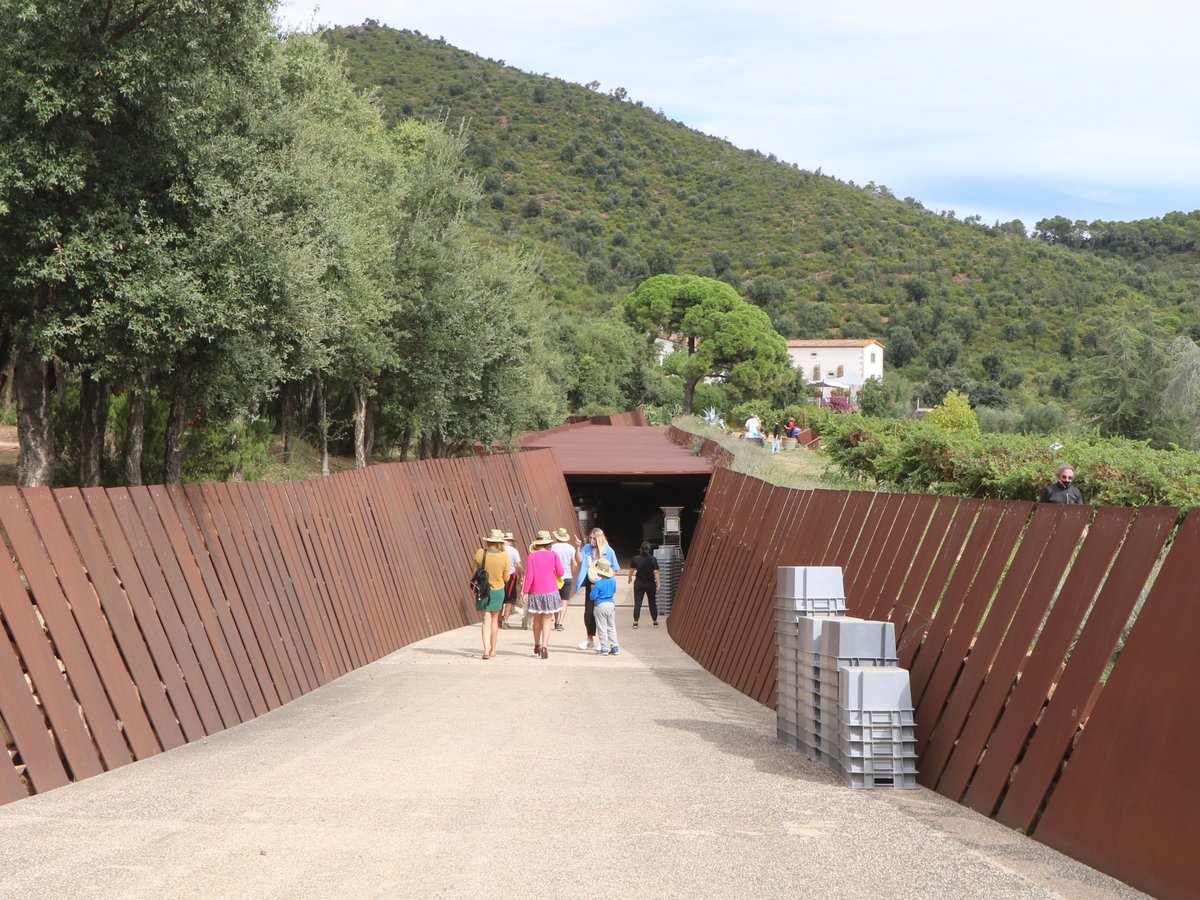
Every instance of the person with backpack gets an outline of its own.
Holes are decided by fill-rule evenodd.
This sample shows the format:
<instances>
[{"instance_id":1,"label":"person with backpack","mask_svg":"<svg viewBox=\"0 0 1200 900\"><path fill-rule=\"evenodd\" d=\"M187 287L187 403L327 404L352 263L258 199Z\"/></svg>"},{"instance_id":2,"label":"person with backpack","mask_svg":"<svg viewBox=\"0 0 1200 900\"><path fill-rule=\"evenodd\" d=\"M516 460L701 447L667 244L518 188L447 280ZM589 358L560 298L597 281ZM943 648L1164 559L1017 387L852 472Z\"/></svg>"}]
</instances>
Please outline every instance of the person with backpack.
<instances>
[{"instance_id":1,"label":"person with backpack","mask_svg":"<svg viewBox=\"0 0 1200 900\"><path fill-rule=\"evenodd\" d=\"M482 660L494 658L497 643L501 608L504 602L511 569L509 554L505 550L504 531L493 529L482 540L485 546L475 552L473 571L477 573L481 569L486 572L487 593L477 590L476 607L482 614L481 626L483 649Z\"/></svg>"}]
</instances>

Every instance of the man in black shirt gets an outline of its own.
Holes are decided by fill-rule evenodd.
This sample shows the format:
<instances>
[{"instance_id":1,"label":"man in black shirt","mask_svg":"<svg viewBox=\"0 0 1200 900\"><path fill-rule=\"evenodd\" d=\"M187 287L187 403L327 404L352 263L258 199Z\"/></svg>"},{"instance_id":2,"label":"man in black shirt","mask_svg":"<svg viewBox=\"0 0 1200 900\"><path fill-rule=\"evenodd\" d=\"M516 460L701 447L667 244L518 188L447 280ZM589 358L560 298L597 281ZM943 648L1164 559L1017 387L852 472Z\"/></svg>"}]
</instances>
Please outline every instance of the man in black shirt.
<instances>
[{"instance_id":1,"label":"man in black shirt","mask_svg":"<svg viewBox=\"0 0 1200 900\"><path fill-rule=\"evenodd\" d=\"M1074 467L1068 464L1064 464L1057 467L1057 481L1048 486L1042 493L1040 500L1045 503L1070 504L1083 504L1083 500L1080 490L1073 485L1074 475Z\"/></svg>"}]
</instances>

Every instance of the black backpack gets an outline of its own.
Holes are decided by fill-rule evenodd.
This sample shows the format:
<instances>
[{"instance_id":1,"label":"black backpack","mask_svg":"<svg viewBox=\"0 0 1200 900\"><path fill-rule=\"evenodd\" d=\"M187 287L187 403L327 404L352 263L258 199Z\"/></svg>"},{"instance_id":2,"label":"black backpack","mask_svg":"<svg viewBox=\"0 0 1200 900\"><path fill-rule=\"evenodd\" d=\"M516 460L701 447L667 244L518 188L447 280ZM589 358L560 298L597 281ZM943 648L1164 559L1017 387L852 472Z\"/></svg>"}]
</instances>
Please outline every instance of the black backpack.
<instances>
[{"instance_id":1,"label":"black backpack","mask_svg":"<svg viewBox=\"0 0 1200 900\"><path fill-rule=\"evenodd\" d=\"M482 560L480 565L475 572L471 579L470 583L474 598L477 603L481 600L485 601L490 595L490 587L488 574ZM485 548L483 560L486 560L486 550Z\"/></svg>"}]
</instances>

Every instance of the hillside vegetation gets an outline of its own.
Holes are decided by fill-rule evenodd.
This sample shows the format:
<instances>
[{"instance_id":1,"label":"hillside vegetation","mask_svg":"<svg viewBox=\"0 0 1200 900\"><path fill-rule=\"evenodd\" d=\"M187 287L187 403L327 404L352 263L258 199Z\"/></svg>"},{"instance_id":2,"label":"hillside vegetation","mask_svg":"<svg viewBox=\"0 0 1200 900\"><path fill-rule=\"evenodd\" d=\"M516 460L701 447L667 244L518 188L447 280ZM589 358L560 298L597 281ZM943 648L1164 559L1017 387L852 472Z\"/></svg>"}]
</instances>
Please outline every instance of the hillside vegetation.
<instances>
[{"instance_id":1,"label":"hillside vegetation","mask_svg":"<svg viewBox=\"0 0 1200 900\"><path fill-rule=\"evenodd\" d=\"M1163 335L1196 334L1198 283L1194 239L1200 214L1144 223L1106 223L1106 230L1056 217L1040 223L986 223L924 208L916 198L896 198L885 185L846 183L688 129L614 88L608 92L518 70L416 33L368 23L329 31L324 37L343 54L352 81L376 91L388 119L439 119L468 131L469 154L486 194L473 226L494 242L516 245L533 253L543 282L556 301L574 310L607 311L647 276L666 272L695 273L725 280L765 310L784 337L882 337L888 341L889 363L929 395L960 387L989 407L1050 401L1077 405L1081 360L1105 350L1113 322L1157 323Z\"/></svg>"}]
</instances>

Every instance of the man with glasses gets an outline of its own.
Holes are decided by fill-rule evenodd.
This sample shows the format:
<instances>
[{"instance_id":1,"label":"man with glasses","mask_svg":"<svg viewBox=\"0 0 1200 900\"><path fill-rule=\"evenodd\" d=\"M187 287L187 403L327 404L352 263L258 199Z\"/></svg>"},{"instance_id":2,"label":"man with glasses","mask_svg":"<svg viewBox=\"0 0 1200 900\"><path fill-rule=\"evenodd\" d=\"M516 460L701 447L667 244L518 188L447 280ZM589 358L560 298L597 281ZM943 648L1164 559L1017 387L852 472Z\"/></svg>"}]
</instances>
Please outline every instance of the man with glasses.
<instances>
[{"instance_id":1,"label":"man with glasses","mask_svg":"<svg viewBox=\"0 0 1200 900\"><path fill-rule=\"evenodd\" d=\"M1040 501L1046 503L1069 504L1083 504L1083 500L1080 490L1073 484L1074 478L1074 466L1067 464L1061 464L1056 470L1057 480L1046 488L1041 495Z\"/></svg>"}]
</instances>

